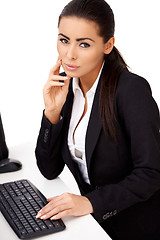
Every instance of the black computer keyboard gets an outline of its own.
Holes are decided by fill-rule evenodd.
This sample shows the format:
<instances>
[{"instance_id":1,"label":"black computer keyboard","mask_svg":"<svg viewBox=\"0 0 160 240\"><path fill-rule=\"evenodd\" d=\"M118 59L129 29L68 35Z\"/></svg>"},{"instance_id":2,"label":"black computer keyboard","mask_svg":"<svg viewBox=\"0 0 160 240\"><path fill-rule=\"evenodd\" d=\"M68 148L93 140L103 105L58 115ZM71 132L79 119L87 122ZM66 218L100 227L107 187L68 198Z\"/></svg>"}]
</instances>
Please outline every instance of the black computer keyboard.
<instances>
[{"instance_id":1,"label":"black computer keyboard","mask_svg":"<svg viewBox=\"0 0 160 240\"><path fill-rule=\"evenodd\" d=\"M26 180L20 180L18 181L5 183L0 185L0 209L2 213L19 238L24 239L32 238L41 236L47 234L57 232L65 229L65 226L62 220L54 220L46 219L48 220L35 219L38 212L43 206L47 204L46 198L43 195L30 181Z\"/></svg>"}]
</instances>

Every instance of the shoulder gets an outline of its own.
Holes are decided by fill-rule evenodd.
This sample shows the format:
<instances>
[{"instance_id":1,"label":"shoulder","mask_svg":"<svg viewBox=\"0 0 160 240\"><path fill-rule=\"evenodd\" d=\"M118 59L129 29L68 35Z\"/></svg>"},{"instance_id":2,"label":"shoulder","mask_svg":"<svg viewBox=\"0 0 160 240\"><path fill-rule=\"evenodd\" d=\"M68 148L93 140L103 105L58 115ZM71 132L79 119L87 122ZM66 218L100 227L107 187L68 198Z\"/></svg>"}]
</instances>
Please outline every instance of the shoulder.
<instances>
[{"instance_id":1,"label":"shoulder","mask_svg":"<svg viewBox=\"0 0 160 240\"><path fill-rule=\"evenodd\" d=\"M126 70L123 70L121 74L120 75L117 85L116 92L116 98L126 99L137 98L141 98L148 95L152 96L152 93L150 85L146 79L138 75L133 73Z\"/></svg>"},{"instance_id":2,"label":"shoulder","mask_svg":"<svg viewBox=\"0 0 160 240\"><path fill-rule=\"evenodd\" d=\"M130 72L125 69L124 69L120 75L118 82L118 83L117 87L122 90L122 88L125 90L132 88L143 87L141 88L145 87L143 88L149 88L149 90L151 90L150 86L147 80L144 78L134 73Z\"/></svg>"},{"instance_id":3,"label":"shoulder","mask_svg":"<svg viewBox=\"0 0 160 240\"><path fill-rule=\"evenodd\" d=\"M149 84L147 80L142 77L135 74L127 71L128 70L124 70L121 74L119 78L115 95L115 104L117 111L119 115L124 117L127 119L135 119L135 115L137 120L138 119L148 119L148 120L152 118L156 115L157 119L159 115L159 110L157 104L154 99L152 95L152 92Z\"/></svg>"}]
</instances>

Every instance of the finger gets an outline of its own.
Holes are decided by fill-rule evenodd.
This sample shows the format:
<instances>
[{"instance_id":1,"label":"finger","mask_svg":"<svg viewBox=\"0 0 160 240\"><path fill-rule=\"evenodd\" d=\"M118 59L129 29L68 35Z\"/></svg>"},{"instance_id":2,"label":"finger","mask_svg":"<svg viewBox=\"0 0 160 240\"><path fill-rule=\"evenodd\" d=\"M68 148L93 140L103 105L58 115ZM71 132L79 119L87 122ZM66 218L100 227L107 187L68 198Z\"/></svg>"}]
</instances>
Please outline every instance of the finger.
<instances>
[{"instance_id":1,"label":"finger","mask_svg":"<svg viewBox=\"0 0 160 240\"><path fill-rule=\"evenodd\" d=\"M55 215L50 218L52 220L57 220L62 218L68 216L72 215L72 213L71 209L69 209L62 212L59 212L59 213Z\"/></svg>"},{"instance_id":2,"label":"finger","mask_svg":"<svg viewBox=\"0 0 160 240\"><path fill-rule=\"evenodd\" d=\"M48 81L45 85L43 89L43 91L44 95L45 93L49 93L51 88L54 87L62 87L66 84L65 83L64 81Z\"/></svg>"},{"instance_id":3,"label":"finger","mask_svg":"<svg viewBox=\"0 0 160 240\"><path fill-rule=\"evenodd\" d=\"M55 199L57 197L51 197L46 199L48 200L46 201L50 202L50 201Z\"/></svg>"},{"instance_id":4,"label":"finger","mask_svg":"<svg viewBox=\"0 0 160 240\"><path fill-rule=\"evenodd\" d=\"M47 208L43 208L37 213L36 218L40 218L44 216L45 218L46 214L47 214L53 209L49 207L47 203L46 207L47 205Z\"/></svg>"},{"instance_id":5,"label":"finger","mask_svg":"<svg viewBox=\"0 0 160 240\"><path fill-rule=\"evenodd\" d=\"M66 205L61 205L53 209L44 215L43 214L40 218L44 220L52 217L55 215L59 214L61 212L68 210L69 208L68 209Z\"/></svg>"},{"instance_id":6,"label":"finger","mask_svg":"<svg viewBox=\"0 0 160 240\"><path fill-rule=\"evenodd\" d=\"M55 81L51 82L53 81L50 82L44 86L43 93L43 94L50 93L50 89L53 87L63 87L64 85L64 83L62 82L53 82Z\"/></svg>"},{"instance_id":7,"label":"finger","mask_svg":"<svg viewBox=\"0 0 160 240\"><path fill-rule=\"evenodd\" d=\"M65 204L66 208L71 208L71 198L72 194L68 193L64 193L58 196L53 197L51 201L39 211L36 217L38 218L42 216L47 214L50 211L55 208L60 206L64 206ZM69 197L69 201L68 199Z\"/></svg>"},{"instance_id":8,"label":"finger","mask_svg":"<svg viewBox=\"0 0 160 240\"><path fill-rule=\"evenodd\" d=\"M58 59L55 65L51 68L50 72L50 76L52 74L58 73L56 74L59 74L60 67L62 63L62 59Z\"/></svg>"},{"instance_id":9,"label":"finger","mask_svg":"<svg viewBox=\"0 0 160 240\"><path fill-rule=\"evenodd\" d=\"M59 87L64 86L64 82L58 82L52 81L49 83L51 87Z\"/></svg>"},{"instance_id":10,"label":"finger","mask_svg":"<svg viewBox=\"0 0 160 240\"><path fill-rule=\"evenodd\" d=\"M57 61L60 60L62 60L62 57L58 56Z\"/></svg>"},{"instance_id":11,"label":"finger","mask_svg":"<svg viewBox=\"0 0 160 240\"><path fill-rule=\"evenodd\" d=\"M48 197L47 202L49 200L53 200L54 202L59 201L64 199L67 194L69 195L69 193L63 193L63 194L49 198Z\"/></svg>"},{"instance_id":12,"label":"finger","mask_svg":"<svg viewBox=\"0 0 160 240\"><path fill-rule=\"evenodd\" d=\"M37 213L36 218L40 218L41 216L45 215L54 208L53 207L51 204L52 203L49 203L46 205Z\"/></svg>"},{"instance_id":13,"label":"finger","mask_svg":"<svg viewBox=\"0 0 160 240\"><path fill-rule=\"evenodd\" d=\"M56 202L57 199L58 201L62 198L60 194L59 196L56 196L48 198L47 199L48 202L52 201Z\"/></svg>"},{"instance_id":14,"label":"finger","mask_svg":"<svg viewBox=\"0 0 160 240\"><path fill-rule=\"evenodd\" d=\"M63 202L61 195L59 196L53 197L52 201L51 201L46 205L38 212L36 217L38 218L42 216L47 214L49 212L55 208L60 205L63 205L64 204L64 200Z\"/></svg>"},{"instance_id":15,"label":"finger","mask_svg":"<svg viewBox=\"0 0 160 240\"><path fill-rule=\"evenodd\" d=\"M48 81L53 80L57 81L62 80L63 81L68 80L68 77L66 77L58 75L53 75L49 77Z\"/></svg>"}]
</instances>

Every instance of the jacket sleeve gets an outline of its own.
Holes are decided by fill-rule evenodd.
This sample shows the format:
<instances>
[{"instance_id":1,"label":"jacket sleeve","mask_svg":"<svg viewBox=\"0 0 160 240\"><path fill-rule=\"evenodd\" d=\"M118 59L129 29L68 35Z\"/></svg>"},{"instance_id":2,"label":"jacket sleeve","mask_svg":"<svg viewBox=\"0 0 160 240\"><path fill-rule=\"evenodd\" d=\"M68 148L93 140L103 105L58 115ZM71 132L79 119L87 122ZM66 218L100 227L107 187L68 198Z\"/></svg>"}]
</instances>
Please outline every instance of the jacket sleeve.
<instances>
[{"instance_id":1,"label":"jacket sleeve","mask_svg":"<svg viewBox=\"0 0 160 240\"><path fill-rule=\"evenodd\" d=\"M53 125L43 114L40 131L38 136L36 148L35 153L37 161L37 166L38 164L39 169L45 178L49 179L53 179L57 177L62 171L64 167L64 162L61 156L61 151L60 151L62 135L63 119L60 120L57 124Z\"/></svg>"},{"instance_id":2,"label":"jacket sleeve","mask_svg":"<svg viewBox=\"0 0 160 240\"><path fill-rule=\"evenodd\" d=\"M115 97L119 120L120 124L124 129L130 145L131 156L132 160L132 171L124 179L117 183L105 185L87 194L86 196L92 204L94 211L94 216L98 222L102 222L108 218L140 202L145 201L151 197L154 193L160 189L160 124L159 111L157 105L152 97L150 86L146 80L135 75L133 75L131 79L124 84L119 83Z\"/></svg>"}]
</instances>

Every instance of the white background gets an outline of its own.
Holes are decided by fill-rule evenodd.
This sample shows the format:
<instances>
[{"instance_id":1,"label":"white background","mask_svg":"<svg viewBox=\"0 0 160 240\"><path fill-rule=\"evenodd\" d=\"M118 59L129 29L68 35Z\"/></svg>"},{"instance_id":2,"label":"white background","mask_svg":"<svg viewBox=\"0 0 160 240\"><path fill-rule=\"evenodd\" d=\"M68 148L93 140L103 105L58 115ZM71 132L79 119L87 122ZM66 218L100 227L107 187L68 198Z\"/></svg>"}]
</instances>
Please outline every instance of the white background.
<instances>
[{"instance_id":1,"label":"white background","mask_svg":"<svg viewBox=\"0 0 160 240\"><path fill-rule=\"evenodd\" d=\"M54 65L57 58L56 42L57 38L57 23L58 17L64 5L70 1L62 0L57 1L53 0L0 0L0 110L4 126L7 144L10 147L28 141L36 141L40 125L42 113L44 106L42 92L43 87L48 77L50 68ZM115 38L116 36L116 46L122 54L132 71L146 78L150 84L152 89L153 95L158 105L160 106L160 101L159 86L160 78L159 74L160 62L159 58L160 54L160 33L159 29L160 17L160 6L158 0L136 0L132 1L126 0L107 0L113 10L115 15L116 27Z\"/></svg>"}]
</instances>

